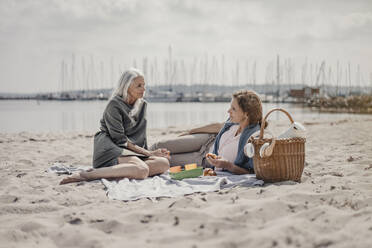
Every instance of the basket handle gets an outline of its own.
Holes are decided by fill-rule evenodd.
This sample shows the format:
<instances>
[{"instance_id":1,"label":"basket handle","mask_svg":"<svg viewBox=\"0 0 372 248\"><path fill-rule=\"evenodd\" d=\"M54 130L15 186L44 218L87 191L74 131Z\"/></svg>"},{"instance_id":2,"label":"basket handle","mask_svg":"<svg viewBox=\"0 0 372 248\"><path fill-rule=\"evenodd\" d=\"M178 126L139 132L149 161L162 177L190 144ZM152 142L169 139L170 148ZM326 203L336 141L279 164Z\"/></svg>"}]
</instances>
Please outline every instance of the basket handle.
<instances>
[{"instance_id":1,"label":"basket handle","mask_svg":"<svg viewBox=\"0 0 372 248\"><path fill-rule=\"evenodd\" d=\"M260 132L259 139L263 139L264 133L264 126L265 126L264 124L266 120L271 113L275 111L280 111L286 114L289 119L292 125L293 121L294 123L293 119L289 113L285 110L281 108L275 108L271 110L265 115L265 116L262 121L261 126Z\"/></svg>"}]
</instances>

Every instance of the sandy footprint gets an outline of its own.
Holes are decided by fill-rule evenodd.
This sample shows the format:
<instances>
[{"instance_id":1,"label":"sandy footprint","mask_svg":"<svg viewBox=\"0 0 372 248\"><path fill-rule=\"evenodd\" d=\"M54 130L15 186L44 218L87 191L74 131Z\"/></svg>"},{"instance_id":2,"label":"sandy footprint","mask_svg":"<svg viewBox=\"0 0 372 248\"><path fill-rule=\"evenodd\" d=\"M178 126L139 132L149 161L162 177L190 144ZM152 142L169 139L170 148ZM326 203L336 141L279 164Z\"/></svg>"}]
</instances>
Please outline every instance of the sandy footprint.
<instances>
[{"instance_id":1,"label":"sandy footprint","mask_svg":"<svg viewBox=\"0 0 372 248\"><path fill-rule=\"evenodd\" d=\"M17 164L21 164L30 166L34 166L35 165L33 161L25 159L20 159L22 160L17 160L16 162Z\"/></svg>"},{"instance_id":2,"label":"sandy footprint","mask_svg":"<svg viewBox=\"0 0 372 248\"><path fill-rule=\"evenodd\" d=\"M19 197L12 195L0 195L0 203L5 204L14 203L18 201L19 199Z\"/></svg>"},{"instance_id":3,"label":"sandy footprint","mask_svg":"<svg viewBox=\"0 0 372 248\"><path fill-rule=\"evenodd\" d=\"M125 233L135 233L140 232L142 228L138 227L138 225L134 225L130 223L123 223L116 220L110 220L100 219L99 221L95 220L91 220L90 223L90 227L101 231L107 234L112 234L116 235L121 236Z\"/></svg>"}]
</instances>

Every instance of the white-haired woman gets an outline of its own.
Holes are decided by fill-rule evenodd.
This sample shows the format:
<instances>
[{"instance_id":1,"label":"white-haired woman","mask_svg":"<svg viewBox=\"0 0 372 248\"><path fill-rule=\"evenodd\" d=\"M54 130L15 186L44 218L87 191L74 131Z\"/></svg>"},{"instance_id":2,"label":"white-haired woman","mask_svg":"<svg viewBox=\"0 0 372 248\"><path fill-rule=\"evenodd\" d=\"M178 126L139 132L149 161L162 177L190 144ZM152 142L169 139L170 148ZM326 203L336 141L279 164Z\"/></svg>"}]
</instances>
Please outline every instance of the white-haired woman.
<instances>
[{"instance_id":1,"label":"white-haired woman","mask_svg":"<svg viewBox=\"0 0 372 248\"><path fill-rule=\"evenodd\" d=\"M142 99L145 91L145 82L142 73L136 69L130 69L122 74L117 87L107 105L100 123L101 124L100 131L95 134L94 138L93 169L63 179L60 183L63 184L73 182L86 181L104 178L119 178L142 179L165 172L169 167L169 153L167 149L158 149L154 151L147 150L146 127L146 110L147 102Z\"/></svg>"}]
</instances>

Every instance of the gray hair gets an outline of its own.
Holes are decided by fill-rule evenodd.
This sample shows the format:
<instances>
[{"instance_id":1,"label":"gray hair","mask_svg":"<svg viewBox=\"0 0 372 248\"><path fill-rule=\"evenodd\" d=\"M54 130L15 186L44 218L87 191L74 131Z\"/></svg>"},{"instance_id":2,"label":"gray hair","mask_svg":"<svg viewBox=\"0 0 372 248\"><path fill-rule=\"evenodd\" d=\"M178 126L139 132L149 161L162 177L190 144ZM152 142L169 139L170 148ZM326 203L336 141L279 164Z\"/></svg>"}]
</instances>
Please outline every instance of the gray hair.
<instances>
[{"instance_id":1,"label":"gray hair","mask_svg":"<svg viewBox=\"0 0 372 248\"><path fill-rule=\"evenodd\" d=\"M130 86L134 81L134 79L140 76L144 77L142 72L139 70L135 68L130 68L122 74L119 80L118 84L116 88L113 92L111 98L118 96L122 98L126 103L128 99L128 90ZM138 99L137 99L132 109L129 114L131 118L132 117L135 116L141 108L141 107L143 103L143 99L142 98Z\"/></svg>"}]
</instances>

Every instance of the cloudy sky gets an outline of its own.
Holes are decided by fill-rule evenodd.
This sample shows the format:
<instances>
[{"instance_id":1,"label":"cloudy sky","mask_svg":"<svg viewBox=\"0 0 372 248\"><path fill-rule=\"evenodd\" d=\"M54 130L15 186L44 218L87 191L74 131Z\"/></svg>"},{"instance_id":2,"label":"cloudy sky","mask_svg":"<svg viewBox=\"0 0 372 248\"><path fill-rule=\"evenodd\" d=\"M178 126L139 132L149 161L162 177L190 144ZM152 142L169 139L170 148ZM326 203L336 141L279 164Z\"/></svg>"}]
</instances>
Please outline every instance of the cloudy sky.
<instances>
[{"instance_id":1,"label":"cloudy sky","mask_svg":"<svg viewBox=\"0 0 372 248\"><path fill-rule=\"evenodd\" d=\"M129 67L135 60L140 62L144 56L161 60L167 58L168 46L172 45L174 57L188 59L196 57L224 55L228 58L255 61L263 68L268 61L274 60L277 54L285 58L291 58L299 69L305 59L315 64L323 60L330 66L340 61L342 66L350 62L354 70L359 63L365 82L369 82L372 69L372 0L314 0L310 1L292 0L202 0L65 0L0 0L0 92L33 92L58 90L61 77L61 61L69 62L74 53L78 64L84 58L88 61L91 56L95 58L96 63L103 62L105 67L114 60L115 67Z\"/></svg>"}]
</instances>

